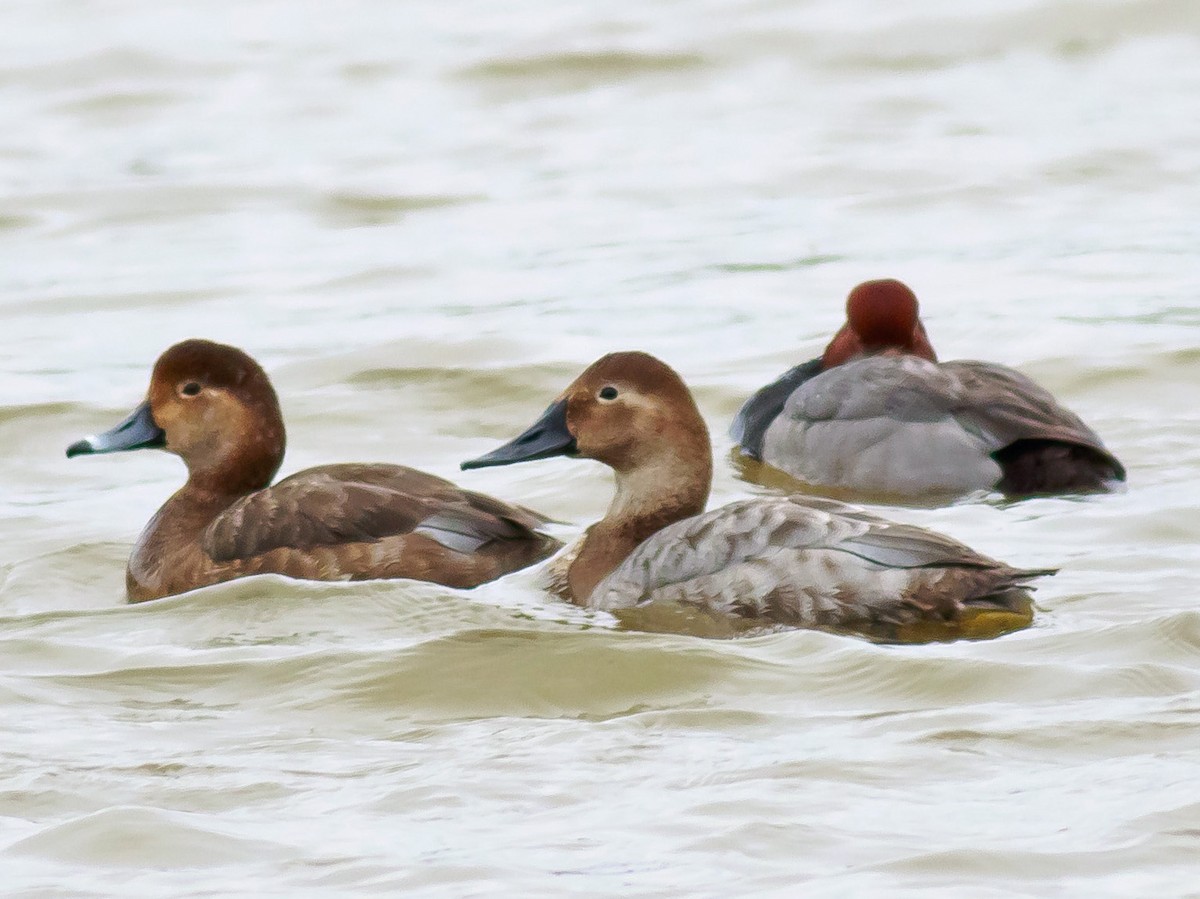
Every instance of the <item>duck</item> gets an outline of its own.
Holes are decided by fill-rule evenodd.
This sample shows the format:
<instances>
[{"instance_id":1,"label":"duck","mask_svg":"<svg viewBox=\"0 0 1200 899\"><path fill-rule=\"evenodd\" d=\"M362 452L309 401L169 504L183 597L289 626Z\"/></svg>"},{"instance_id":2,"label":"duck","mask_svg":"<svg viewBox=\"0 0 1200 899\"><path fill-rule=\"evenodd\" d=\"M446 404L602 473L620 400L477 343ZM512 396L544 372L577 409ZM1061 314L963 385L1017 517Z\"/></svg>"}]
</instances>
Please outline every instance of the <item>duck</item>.
<instances>
[{"instance_id":1,"label":"duck","mask_svg":"<svg viewBox=\"0 0 1200 899\"><path fill-rule=\"evenodd\" d=\"M407 578L469 589L540 561L560 549L560 541L541 530L550 520L528 509L461 488L440 477L396 464L330 464L304 470L272 484L285 454L285 429L277 395L264 369L241 349L202 339L189 339L168 348L154 364L146 399L112 430L71 443L66 457L155 448L180 456L187 469L187 483L166 501L142 531L127 562L126 591L129 602L153 600L245 576L272 573L300 579L328 581Z\"/></svg>"},{"instance_id":2,"label":"duck","mask_svg":"<svg viewBox=\"0 0 1200 899\"><path fill-rule=\"evenodd\" d=\"M562 456L595 460L614 470L616 492L605 516L586 530L580 542L558 558L568 560L557 587L565 599L579 606L616 613L659 606L687 610L752 627L790 626L856 634L879 640L905 640L919 632L938 640L968 634L967 626L979 613L992 612L1005 630L1025 626L1033 619L1028 581L1054 570L1016 568L988 557L951 538L917 526L889 521L866 510L828 498L798 494L754 496L706 512L713 475L713 455L707 426L687 386L673 369L652 355L637 351L610 353L592 364L561 393L526 431L500 447L460 465L467 470Z\"/></svg>"},{"instance_id":3,"label":"duck","mask_svg":"<svg viewBox=\"0 0 1200 899\"><path fill-rule=\"evenodd\" d=\"M893 278L858 284L847 297L847 319L820 356L793 368L751 396L736 415L730 433L750 478L770 482L770 473L752 464L758 461L812 487L910 500L935 497L958 498L981 491L1001 493L1009 498L1108 491L1125 480L1127 471L1091 428L1028 376L1000 364L969 360L939 362L920 317L917 297L907 285Z\"/></svg>"}]
</instances>

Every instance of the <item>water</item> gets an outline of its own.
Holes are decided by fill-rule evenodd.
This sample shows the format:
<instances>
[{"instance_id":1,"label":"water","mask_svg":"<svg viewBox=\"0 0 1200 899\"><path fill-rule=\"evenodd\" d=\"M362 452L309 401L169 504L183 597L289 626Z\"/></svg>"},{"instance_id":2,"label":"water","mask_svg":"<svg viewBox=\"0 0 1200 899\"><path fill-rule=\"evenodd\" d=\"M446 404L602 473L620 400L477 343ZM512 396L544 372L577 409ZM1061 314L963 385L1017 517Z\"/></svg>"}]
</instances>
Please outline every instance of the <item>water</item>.
<instances>
[{"instance_id":1,"label":"water","mask_svg":"<svg viewBox=\"0 0 1200 899\"><path fill-rule=\"evenodd\" d=\"M1197 896L1200 826L1200 618L1194 570L1200 559L1196 211L1200 206L1200 7L1188 0L893 5L858 2L356 3L9 0L0 11L0 240L0 371L0 704L0 868L12 896L415 895ZM636 347L662 355L689 379L718 440L717 504L752 491L725 463L725 425L750 391L824 346L853 283L891 275L917 289L933 342L944 358L981 357L1020 366L1089 420L1130 469L1129 491L1112 496L886 511L939 528L1016 565L1064 569L1039 589L1036 626L993 642L894 648L803 631L729 641L633 633L539 595L528 572L470 593L403 583L329 585L254 578L135 608L122 605L124 559L142 524L182 479L179 461L156 452L66 461L66 444L113 423L141 398L154 357L174 340L200 335L244 346L272 372L290 429L286 472L329 461L402 461L548 512L572 535L603 512L612 486L600 466L564 460L460 474L456 464L516 435L596 355Z\"/></svg>"}]
</instances>

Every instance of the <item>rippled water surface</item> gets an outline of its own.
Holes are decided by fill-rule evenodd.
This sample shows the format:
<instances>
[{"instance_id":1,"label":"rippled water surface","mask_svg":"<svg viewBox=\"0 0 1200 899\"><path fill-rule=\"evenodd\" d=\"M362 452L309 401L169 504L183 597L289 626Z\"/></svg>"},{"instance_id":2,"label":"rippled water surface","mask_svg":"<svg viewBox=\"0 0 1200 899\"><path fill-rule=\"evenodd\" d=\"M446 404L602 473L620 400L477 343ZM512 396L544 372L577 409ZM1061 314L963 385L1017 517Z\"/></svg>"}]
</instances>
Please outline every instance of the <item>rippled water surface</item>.
<instances>
[{"instance_id":1,"label":"rippled water surface","mask_svg":"<svg viewBox=\"0 0 1200 899\"><path fill-rule=\"evenodd\" d=\"M10 896L417 895L1200 896L1200 515L1200 277L1200 6L1191 0L888 3L883 0L594 3L9 0L0 7L0 242L0 529L0 869ZM258 577L134 608L123 604L123 564L139 528L183 478L178 459L152 452L66 461L65 445L114 422L141 398L154 357L174 340L200 335L242 345L272 372L290 428L286 472L329 461L402 461L549 512L570 536L603 513L611 486L599 465L563 460L458 475L456 464L519 432L586 363L607 349L642 348L666 357L693 385L718 442L717 503L754 492L726 464L726 424L747 393L824 346L853 283L887 275L912 283L941 356L995 359L1033 374L1091 422L1130 469L1129 490L1114 496L889 510L1024 567L1062 566L1040 589L1035 627L991 642L894 648L806 631L730 640L638 633L540 596L528 571L469 593L410 583L308 584Z\"/></svg>"}]
</instances>

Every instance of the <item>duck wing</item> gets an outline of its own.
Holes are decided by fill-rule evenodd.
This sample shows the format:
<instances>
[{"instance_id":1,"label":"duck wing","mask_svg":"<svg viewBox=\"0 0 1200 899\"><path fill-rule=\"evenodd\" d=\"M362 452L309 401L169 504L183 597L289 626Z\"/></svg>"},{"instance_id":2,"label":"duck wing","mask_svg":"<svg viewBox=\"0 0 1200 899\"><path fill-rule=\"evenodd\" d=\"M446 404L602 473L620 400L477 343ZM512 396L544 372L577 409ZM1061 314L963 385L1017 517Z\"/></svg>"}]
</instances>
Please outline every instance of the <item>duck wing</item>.
<instances>
[{"instance_id":1,"label":"duck wing","mask_svg":"<svg viewBox=\"0 0 1200 899\"><path fill-rule=\"evenodd\" d=\"M946 536L911 525L890 522L856 507L816 497L789 496L744 500L668 526L645 541L592 592L588 605L613 610L660 602L697 606L729 615L784 624L840 630L906 624L925 619L954 620L968 604L1010 610L1024 593L1024 582L1049 571L1020 570L987 557Z\"/></svg>"},{"instance_id":2,"label":"duck wing","mask_svg":"<svg viewBox=\"0 0 1200 899\"><path fill-rule=\"evenodd\" d=\"M203 536L203 548L216 563L251 558L281 548L304 551L323 546L372 542L408 534L422 534L457 552L472 553L490 542L513 540L555 541L536 530L549 520L527 509L458 487L449 481L404 466L343 464L307 469L237 501L210 524Z\"/></svg>"},{"instance_id":3,"label":"duck wing","mask_svg":"<svg viewBox=\"0 0 1200 899\"><path fill-rule=\"evenodd\" d=\"M964 427L985 435L994 448L993 455L1005 470L1006 492L1035 492L1043 490L1088 489L1099 487L1106 480L1125 480L1125 468L1104 445L1099 436L1076 415L1061 405L1048 391L1020 372L1002 365L968 360L942 363L941 368L958 382L961 398L954 416Z\"/></svg>"},{"instance_id":4,"label":"duck wing","mask_svg":"<svg viewBox=\"0 0 1200 899\"><path fill-rule=\"evenodd\" d=\"M971 361L934 363L912 356L874 356L843 364L801 383L786 401L782 411L762 438L762 459L810 483L908 495L996 488L1008 494L1049 493L1102 489L1111 481L1124 479L1124 469L1090 428L1027 376L1005 366Z\"/></svg>"},{"instance_id":5,"label":"duck wing","mask_svg":"<svg viewBox=\"0 0 1200 899\"><path fill-rule=\"evenodd\" d=\"M744 454L752 458L762 460L762 446L765 433L769 426L782 411L788 399L798 386L821 373L821 361L819 357L791 369L769 385L759 389L742 405L730 428L730 435Z\"/></svg>"},{"instance_id":6,"label":"duck wing","mask_svg":"<svg viewBox=\"0 0 1200 899\"><path fill-rule=\"evenodd\" d=\"M963 493L992 487L1001 476L1001 468L989 455L995 449L984 436L963 426L954 413L964 402L958 381L936 364L915 356L871 356L831 368L797 386L762 438L761 456L765 462L811 484L875 493L915 496Z\"/></svg>"}]
</instances>

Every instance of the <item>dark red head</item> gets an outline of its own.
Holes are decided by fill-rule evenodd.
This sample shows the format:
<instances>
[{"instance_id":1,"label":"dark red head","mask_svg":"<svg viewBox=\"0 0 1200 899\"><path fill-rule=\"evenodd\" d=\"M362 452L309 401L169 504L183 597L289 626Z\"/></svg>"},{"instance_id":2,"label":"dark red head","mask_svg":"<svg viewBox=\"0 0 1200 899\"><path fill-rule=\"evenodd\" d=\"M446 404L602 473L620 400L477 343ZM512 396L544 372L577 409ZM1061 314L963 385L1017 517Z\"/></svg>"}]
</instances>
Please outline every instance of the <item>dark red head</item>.
<instances>
[{"instance_id":1,"label":"dark red head","mask_svg":"<svg viewBox=\"0 0 1200 899\"><path fill-rule=\"evenodd\" d=\"M863 282L850 292L847 302L847 321L827 347L822 358L822 368L828 369L864 355L883 354L910 354L936 362L937 358L919 317L919 306L915 294L903 283L893 278Z\"/></svg>"}]
</instances>

